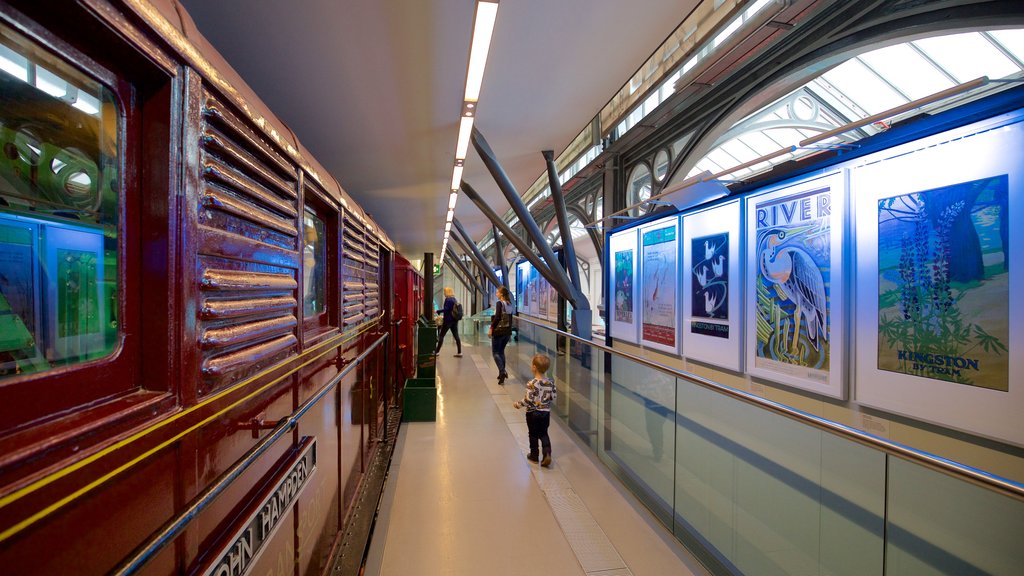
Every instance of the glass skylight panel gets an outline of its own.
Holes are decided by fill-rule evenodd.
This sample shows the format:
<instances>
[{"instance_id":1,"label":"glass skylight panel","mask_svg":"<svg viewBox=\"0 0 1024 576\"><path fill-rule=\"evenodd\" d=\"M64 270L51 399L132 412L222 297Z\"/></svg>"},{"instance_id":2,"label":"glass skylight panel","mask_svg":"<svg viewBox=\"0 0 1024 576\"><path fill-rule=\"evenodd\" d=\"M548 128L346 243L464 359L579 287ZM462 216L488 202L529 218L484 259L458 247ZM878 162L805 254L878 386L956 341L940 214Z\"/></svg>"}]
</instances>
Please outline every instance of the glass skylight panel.
<instances>
[{"instance_id":1,"label":"glass skylight panel","mask_svg":"<svg viewBox=\"0 0 1024 576\"><path fill-rule=\"evenodd\" d=\"M954 84L932 64L907 44L899 44L870 52L859 57L870 67L912 100L918 99L952 87Z\"/></svg>"},{"instance_id":2,"label":"glass skylight panel","mask_svg":"<svg viewBox=\"0 0 1024 576\"><path fill-rule=\"evenodd\" d=\"M719 165L723 166L723 169L727 169L735 166L741 163L740 161L719 147L708 154L708 159L709 159Z\"/></svg>"},{"instance_id":3,"label":"glass skylight panel","mask_svg":"<svg viewBox=\"0 0 1024 576\"><path fill-rule=\"evenodd\" d=\"M781 144L780 148L796 145L805 138L799 131L791 128L774 128L763 131L770 137Z\"/></svg>"},{"instance_id":4,"label":"glass skylight panel","mask_svg":"<svg viewBox=\"0 0 1024 576\"><path fill-rule=\"evenodd\" d=\"M1017 29L1013 30L1001 30L987 32L993 38L1020 61L1024 62L1024 29Z\"/></svg>"},{"instance_id":5,"label":"glass skylight panel","mask_svg":"<svg viewBox=\"0 0 1024 576\"><path fill-rule=\"evenodd\" d=\"M645 116L653 111L660 103L660 96L658 92L654 91L645 101L643 105L643 115Z\"/></svg>"},{"instance_id":6,"label":"glass skylight panel","mask_svg":"<svg viewBox=\"0 0 1024 576\"><path fill-rule=\"evenodd\" d=\"M743 18L736 18L724 29L715 37L710 46L717 47L722 44L741 27Z\"/></svg>"},{"instance_id":7,"label":"glass skylight panel","mask_svg":"<svg viewBox=\"0 0 1024 576\"><path fill-rule=\"evenodd\" d=\"M744 163L756 159L759 155L751 148L738 139L733 139L721 145L722 149L738 160L738 163Z\"/></svg>"},{"instance_id":8,"label":"glass skylight panel","mask_svg":"<svg viewBox=\"0 0 1024 576\"><path fill-rule=\"evenodd\" d=\"M773 1L771 0L758 0L755 2L745 10L743 15L743 19L746 20L750 18L767 5Z\"/></svg>"},{"instance_id":9,"label":"glass skylight panel","mask_svg":"<svg viewBox=\"0 0 1024 576\"><path fill-rule=\"evenodd\" d=\"M959 83L967 82L981 76L987 76L993 79L1002 78L1020 70L1018 67L995 47L978 33L968 33L924 39L912 42L940 66L957 79Z\"/></svg>"},{"instance_id":10,"label":"glass skylight panel","mask_svg":"<svg viewBox=\"0 0 1024 576\"><path fill-rule=\"evenodd\" d=\"M909 100L894 91L876 74L863 65L860 61L854 59L822 75L826 80L852 100L869 115L875 114L905 103Z\"/></svg>"},{"instance_id":11,"label":"glass skylight panel","mask_svg":"<svg viewBox=\"0 0 1024 576\"><path fill-rule=\"evenodd\" d=\"M783 147L782 145L768 137L762 132L754 132L741 135L741 140L755 151L759 157L776 151Z\"/></svg>"}]
</instances>

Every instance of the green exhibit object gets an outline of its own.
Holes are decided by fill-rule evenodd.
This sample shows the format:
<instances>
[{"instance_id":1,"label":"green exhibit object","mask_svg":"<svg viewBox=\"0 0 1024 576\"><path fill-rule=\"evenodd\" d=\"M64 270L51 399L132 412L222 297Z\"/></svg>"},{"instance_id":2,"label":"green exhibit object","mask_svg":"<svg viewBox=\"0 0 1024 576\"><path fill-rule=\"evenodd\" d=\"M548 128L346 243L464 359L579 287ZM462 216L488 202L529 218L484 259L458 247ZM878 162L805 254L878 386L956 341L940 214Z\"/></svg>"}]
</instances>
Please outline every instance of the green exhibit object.
<instances>
[{"instance_id":1,"label":"green exhibit object","mask_svg":"<svg viewBox=\"0 0 1024 576\"><path fill-rule=\"evenodd\" d=\"M408 422L419 421L423 422L436 420L437 389L433 378L411 378L406 380L405 386L403 390L403 420Z\"/></svg>"},{"instance_id":2,"label":"green exhibit object","mask_svg":"<svg viewBox=\"0 0 1024 576\"><path fill-rule=\"evenodd\" d=\"M432 379L436 377L436 357L433 353L437 342L437 329L435 324L430 320L425 318L421 318L417 323L417 348L416 363L417 369L416 374L417 378L425 378Z\"/></svg>"}]
</instances>

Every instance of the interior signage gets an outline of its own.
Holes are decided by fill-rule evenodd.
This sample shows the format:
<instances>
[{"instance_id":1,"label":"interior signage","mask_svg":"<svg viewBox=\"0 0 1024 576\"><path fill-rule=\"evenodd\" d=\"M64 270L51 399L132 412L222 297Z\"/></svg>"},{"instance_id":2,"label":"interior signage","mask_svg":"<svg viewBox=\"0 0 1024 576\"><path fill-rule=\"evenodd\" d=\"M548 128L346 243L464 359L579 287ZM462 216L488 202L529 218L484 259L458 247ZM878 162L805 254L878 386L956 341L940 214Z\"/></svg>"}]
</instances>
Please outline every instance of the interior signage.
<instances>
[{"instance_id":1,"label":"interior signage","mask_svg":"<svg viewBox=\"0 0 1024 576\"><path fill-rule=\"evenodd\" d=\"M296 500L316 468L316 440L312 438L277 483L274 488L249 517L241 528L217 556L217 560L203 575L208 576L243 576L249 572L261 552L264 545L270 540L289 508Z\"/></svg>"}]
</instances>

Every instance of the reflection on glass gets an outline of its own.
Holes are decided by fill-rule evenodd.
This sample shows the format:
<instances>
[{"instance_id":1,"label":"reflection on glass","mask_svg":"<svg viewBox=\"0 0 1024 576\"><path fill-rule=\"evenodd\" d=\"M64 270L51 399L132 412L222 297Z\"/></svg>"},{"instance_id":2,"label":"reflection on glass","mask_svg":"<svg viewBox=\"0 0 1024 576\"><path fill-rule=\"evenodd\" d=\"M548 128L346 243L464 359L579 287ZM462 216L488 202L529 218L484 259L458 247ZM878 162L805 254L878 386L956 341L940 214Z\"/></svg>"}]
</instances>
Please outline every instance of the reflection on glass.
<instances>
[{"instance_id":1,"label":"reflection on glass","mask_svg":"<svg viewBox=\"0 0 1024 576\"><path fill-rule=\"evenodd\" d=\"M667 149L662 149L655 155L654 164L655 177L659 182L663 180L667 174L669 166L669 154Z\"/></svg>"},{"instance_id":2,"label":"reflection on glass","mask_svg":"<svg viewBox=\"0 0 1024 576\"><path fill-rule=\"evenodd\" d=\"M10 28L0 25L0 238L0 379L102 357L113 351L118 329L118 294L117 233L118 211L118 111L114 93Z\"/></svg>"},{"instance_id":3,"label":"reflection on glass","mask_svg":"<svg viewBox=\"0 0 1024 576\"><path fill-rule=\"evenodd\" d=\"M640 163L633 170L630 178L629 189L629 204L632 205L645 201L651 197L652 184L651 173L646 164ZM642 206L637 208L633 211L635 215L640 215L648 212L648 207Z\"/></svg>"},{"instance_id":4,"label":"reflection on glass","mask_svg":"<svg viewBox=\"0 0 1024 576\"><path fill-rule=\"evenodd\" d=\"M304 217L303 275L304 279L303 289L304 293L304 312L306 319L326 311L326 262L325 223L311 209L307 208Z\"/></svg>"}]
</instances>

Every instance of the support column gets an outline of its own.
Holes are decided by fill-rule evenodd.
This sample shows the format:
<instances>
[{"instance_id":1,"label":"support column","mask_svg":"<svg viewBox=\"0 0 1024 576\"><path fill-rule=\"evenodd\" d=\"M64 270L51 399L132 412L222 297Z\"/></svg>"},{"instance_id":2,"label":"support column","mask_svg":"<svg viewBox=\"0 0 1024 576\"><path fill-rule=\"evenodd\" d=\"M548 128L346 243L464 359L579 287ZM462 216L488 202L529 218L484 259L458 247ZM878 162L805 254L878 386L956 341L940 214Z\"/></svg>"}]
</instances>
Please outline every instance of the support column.
<instances>
[{"instance_id":1,"label":"support column","mask_svg":"<svg viewBox=\"0 0 1024 576\"><path fill-rule=\"evenodd\" d=\"M495 261L502 271L502 284L507 290L510 287L509 276L510 271L504 259L504 252L500 240L499 232L496 226L492 226L492 236L494 240L495 254Z\"/></svg>"},{"instance_id":2,"label":"support column","mask_svg":"<svg viewBox=\"0 0 1024 576\"><path fill-rule=\"evenodd\" d=\"M552 277L548 279L564 297L572 303L575 309L583 305L589 308L589 303L583 304L580 300L582 296L572 285L565 273L557 264L557 260L551 248L547 243L538 225L525 205L479 130L474 127L471 136L471 140L478 154L482 159L520 221L547 263Z\"/></svg>"},{"instance_id":3,"label":"support column","mask_svg":"<svg viewBox=\"0 0 1024 576\"><path fill-rule=\"evenodd\" d=\"M578 269L578 263L574 247L574 242L569 225L565 203L554 160L553 151L546 150L542 152L546 162L549 183L563 246L562 255L564 259L563 266L568 269L571 282L578 295L578 303L573 306L571 322L571 330L574 335L590 339L592 332L592 312L589 301L582 291ZM564 305L559 305L559 328L564 330Z\"/></svg>"},{"instance_id":4,"label":"support column","mask_svg":"<svg viewBox=\"0 0 1024 576\"><path fill-rule=\"evenodd\" d=\"M582 291L578 271L578 267L574 245L574 240L572 236L568 220L564 197L559 180L552 150L544 150L542 154L546 162L549 184L561 238L570 280L577 291Z\"/></svg>"},{"instance_id":5,"label":"support column","mask_svg":"<svg viewBox=\"0 0 1024 576\"><path fill-rule=\"evenodd\" d=\"M434 284L433 261L433 253L424 253L424 266L423 270L424 282L423 307L423 317L429 320L434 318L433 300Z\"/></svg>"},{"instance_id":6,"label":"support column","mask_svg":"<svg viewBox=\"0 0 1024 576\"><path fill-rule=\"evenodd\" d=\"M514 233L510 227L497 215L464 179L461 184L461 189L466 195L481 211L516 247L522 256L529 261L548 282L562 293L557 280L549 267L529 248L524 240ZM551 260L557 267L557 259Z\"/></svg>"},{"instance_id":7,"label":"support column","mask_svg":"<svg viewBox=\"0 0 1024 576\"><path fill-rule=\"evenodd\" d=\"M500 281L483 254L480 250L457 218L453 218L453 223L457 234L452 236L457 240L460 236L464 242L464 250L473 257L483 273L486 275L495 286L502 285Z\"/></svg>"},{"instance_id":8,"label":"support column","mask_svg":"<svg viewBox=\"0 0 1024 576\"><path fill-rule=\"evenodd\" d=\"M471 291L478 291L483 292L483 288L475 281L475 278L451 247L448 247L448 258L445 259L446 263L449 258L453 260L455 265L467 281L467 287L471 289Z\"/></svg>"}]
</instances>

